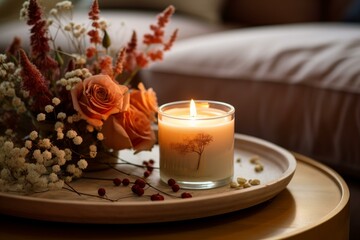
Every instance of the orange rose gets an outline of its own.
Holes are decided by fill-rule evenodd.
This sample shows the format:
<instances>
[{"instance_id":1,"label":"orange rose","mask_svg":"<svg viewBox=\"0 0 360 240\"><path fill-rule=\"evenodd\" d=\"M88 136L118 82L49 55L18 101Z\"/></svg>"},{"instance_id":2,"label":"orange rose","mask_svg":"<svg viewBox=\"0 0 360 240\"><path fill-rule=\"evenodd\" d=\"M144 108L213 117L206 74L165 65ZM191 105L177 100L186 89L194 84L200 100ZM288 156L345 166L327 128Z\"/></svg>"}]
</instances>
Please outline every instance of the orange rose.
<instances>
[{"instance_id":1,"label":"orange rose","mask_svg":"<svg viewBox=\"0 0 360 240\"><path fill-rule=\"evenodd\" d=\"M116 150L120 150L126 148L133 148L136 154L137 153L143 150L150 150L156 142L155 134L151 127L151 122L144 113L140 111L135 107L131 105L128 111L117 114L110 117L104 124L102 128L102 131L104 135L104 139L103 143L108 147Z\"/></svg>"},{"instance_id":2,"label":"orange rose","mask_svg":"<svg viewBox=\"0 0 360 240\"><path fill-rule=\"evenodd\" d=\"M107 75L94 75L77 84L71 91L71 94L74 108L80 115L84 119L90 124L96 127L101 127L103 124L103 120L107 120L110 115L124 111L129 107L129 98L128 89L126 86L120 85L114 81Z\"/></svg>"},{"instance_id":3,"label":"orange rose","mask_svg":"<svg viewBox=\"0 0 360 240\"><path fill-rule=\"evenodd\" d=\"M143 84L141 83L140 82L138 86L139 90L135 90L131 92L130 97L130 104L134 106L141 111L146 114L146 115L151 121L155 121L156 120L155 115L156 112L158 107L156 93L152 90L154 89L150 88L146 90Z\"/></svg>"}]
</instances>

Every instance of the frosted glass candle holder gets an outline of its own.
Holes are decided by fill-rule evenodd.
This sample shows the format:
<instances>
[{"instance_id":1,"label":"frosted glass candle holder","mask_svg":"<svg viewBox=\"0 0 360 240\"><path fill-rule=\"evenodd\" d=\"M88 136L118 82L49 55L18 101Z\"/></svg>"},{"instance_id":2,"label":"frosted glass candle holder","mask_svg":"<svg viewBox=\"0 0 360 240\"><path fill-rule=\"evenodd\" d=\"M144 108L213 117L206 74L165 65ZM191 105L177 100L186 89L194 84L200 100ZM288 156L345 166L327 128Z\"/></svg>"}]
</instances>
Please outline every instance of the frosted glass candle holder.
<instances>
[{"instance_id":1,"label":"frosted glass candle holder","mask_svg":"<svg viewBox=\"0 0 360 240\"><path fill-rule=\"evenodd\" d=\"M190 109L190 101L182 101L165 104L160 107L158 113L158 138L160 153L160 179L166 183L172 177L182 188L189 189L205 189L219 187L227 184L232 180L234 168L234 117L235 111L234 107L226 103L211 101L199 100L194 102L194 106Z\"/></svg>"}]
</instances>

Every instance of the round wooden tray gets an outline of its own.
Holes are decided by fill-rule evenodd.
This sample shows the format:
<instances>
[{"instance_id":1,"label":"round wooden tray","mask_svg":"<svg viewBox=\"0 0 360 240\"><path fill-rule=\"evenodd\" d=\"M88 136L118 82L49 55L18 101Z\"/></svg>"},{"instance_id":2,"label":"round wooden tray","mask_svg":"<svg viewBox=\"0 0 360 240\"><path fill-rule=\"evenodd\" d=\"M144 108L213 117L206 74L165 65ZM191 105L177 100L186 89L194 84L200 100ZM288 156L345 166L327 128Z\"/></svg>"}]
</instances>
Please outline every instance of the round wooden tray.
<instances>
[{"instance_id":1,"label":"round wooden tray","mask_svg":"<svg viewBox=\"0 0 360 240\"><path fill-rule=\"evenodd\" d=\"M33 194L27 196L11 193L0 193L0 213L10 215L42 220L79 223L148 223L183 220L199 218L231 212L250 207L270 199L286 188L296 170L296 161L293 155L287 151L269 142L256 138L244 135L236 134L235 139L234 178L239 177L250 179L256 178L262 181L260 185L237 190L228 186L207 190L185 190L194 196L189 199L183 199L179 197L182 191L174 194L170 188L159 180L159 173L157 168L147 180L153 187L146 188L144 196L138 197L131 192L130 187L114 186L111 180L115 177L122 178L126 176L113 169L87 173L86 177L73 182L71 186L76 192L64 189L57 191L51 191ZM141 164L143 160L158 159L158 148L157 146L150 152L145 152L135 155L130 151L120 151L120 157L133 163ZM116 165L119 170L141 176L144 169L130 165ZM253 164L248 160L256 155L265 169L261 172L256 172ZM150 201L149 195L159 192L159 190L166 193L164 201ZM107 191L107 198L117 201L111 201L96 196L98 187L104 187ZM240 163L236 159L241 159Z\"/></svg>"}]
</instances>

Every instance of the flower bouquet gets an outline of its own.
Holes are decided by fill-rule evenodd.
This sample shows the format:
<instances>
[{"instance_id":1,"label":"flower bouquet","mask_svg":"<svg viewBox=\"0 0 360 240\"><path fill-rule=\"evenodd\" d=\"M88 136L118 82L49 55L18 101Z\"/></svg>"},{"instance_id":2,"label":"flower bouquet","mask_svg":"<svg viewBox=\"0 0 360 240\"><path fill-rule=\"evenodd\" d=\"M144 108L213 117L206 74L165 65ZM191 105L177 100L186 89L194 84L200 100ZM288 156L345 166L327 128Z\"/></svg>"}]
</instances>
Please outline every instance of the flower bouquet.
<instances>
[{"instance_id":1,"label":"flower bouquet","mask_svg":"<svg viewBox=\"0 0 360 240\"><path fill-rule=\"evenodd\" d=\"M170 50L177 36L176 29L168 39L164 39L165 28L174 12L174 7L170 6L158 15L157 23L150 25L150 32L144 35L142 43L143 49L139 49L136 32L133 33L127 45L115 50L111 49L111 39L107 30L107 22L100 18L98 0L93 1L88 15L90 24L76 24L71 20L72 4L69 0L60 2L46 14L36 0L25 1L20 12L20 18L26 21L30 28L30 52L22 49L20 39L15 38L5 53L0 55L0 191L12 191L23 192L59 189L65 184L81 176L83 171L91 165L100 161L99 156L105 153L125 149L132 149L136 152L150 150L157 140L151 125L156 121L157 103L156 95L152 88L148 89L140 82L134 83L133 79L137 72L152 62L162 60L164 52ZM64 34L69 42L71 51L67 52L55 41L58 34Z\"/></svg>"}]
</instances>

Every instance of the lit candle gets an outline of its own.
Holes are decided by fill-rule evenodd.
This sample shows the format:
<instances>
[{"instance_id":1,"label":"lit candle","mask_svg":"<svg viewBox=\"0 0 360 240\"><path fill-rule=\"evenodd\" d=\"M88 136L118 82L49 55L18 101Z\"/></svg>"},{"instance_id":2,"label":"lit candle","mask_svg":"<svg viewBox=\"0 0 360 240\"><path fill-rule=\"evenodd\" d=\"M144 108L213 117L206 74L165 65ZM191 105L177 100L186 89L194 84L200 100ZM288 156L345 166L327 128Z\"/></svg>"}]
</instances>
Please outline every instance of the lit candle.
<instances>
[{"instance_id":1,"label":"lit candle","mask_svg":"<svg viewBox=\"0 0 360 240\"><path fill-rule=\"evenodd\" d=\"M233 175L234 153L234 107L228 104L214 101L194 101L192 100L169 103L161 106L158 113L158 137L160 153L160 176L162 181L166 182L171 178L175 179L180 186L184 188L195 189L201 189L217 187L227 184L231 181Z\"/></svg>"}]
</instances>

